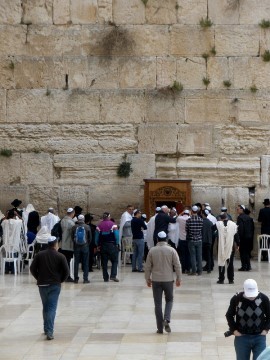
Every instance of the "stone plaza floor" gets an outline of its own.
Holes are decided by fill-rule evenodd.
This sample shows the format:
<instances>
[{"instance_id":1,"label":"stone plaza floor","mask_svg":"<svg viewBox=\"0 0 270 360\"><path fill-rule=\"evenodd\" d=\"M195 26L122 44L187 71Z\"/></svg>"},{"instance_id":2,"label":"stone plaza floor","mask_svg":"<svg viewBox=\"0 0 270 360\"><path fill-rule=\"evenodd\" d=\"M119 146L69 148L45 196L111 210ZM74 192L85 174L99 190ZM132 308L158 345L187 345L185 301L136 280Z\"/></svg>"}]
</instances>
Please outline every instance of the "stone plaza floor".
<instances>
[{"instance_id":1,"label":"stone plaza floor","mask_svg":"<svg viewBox=\"0 0 270 360\"><path fill-rule=\"evenodd\" d=\"M120 283L103 283L101 271L96 269L90 275L91 284L81 284L66 283L62 286L55 326L55 340L47 341L42 333L43 329L42 324L41 303L37 287L27 268L19 276L0 274L0 359L7 360L33 359L38 360L149 360L230 360L235 359L233 344L233 337L225 338L223 334L227 329L225 315L230 299L234 293L242 289L243 281L248 277L256 280L261 291L270 297L270 264L252 261L253 270L248 273L235 271L235 285L229 285L226 280L224 285L217 284L217 268L210 274L203 273L200 277L183 276L181 288L176 288L171 327L173 331L169 334L156 334L152 290L146 287L143 274L131 272L131 266L121 267L119 274ZM235 268L241 267L239 261L235 261Z\"/></svg>"}]
</instances>

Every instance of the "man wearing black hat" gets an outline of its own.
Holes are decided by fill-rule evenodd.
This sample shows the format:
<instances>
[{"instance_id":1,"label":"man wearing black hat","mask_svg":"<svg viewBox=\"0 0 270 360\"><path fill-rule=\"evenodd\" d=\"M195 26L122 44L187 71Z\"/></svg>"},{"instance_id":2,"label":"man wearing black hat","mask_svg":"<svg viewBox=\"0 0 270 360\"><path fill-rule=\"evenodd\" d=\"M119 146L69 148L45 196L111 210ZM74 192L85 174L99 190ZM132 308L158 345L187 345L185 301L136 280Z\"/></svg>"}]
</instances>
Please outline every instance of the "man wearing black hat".
<instances>
[{"instance_id":1,"label":"man wearing black hat","mask_svg":"<svg viewBox=\"0 0 270 360\"><path fill-rule=\"evenodd\" d=\"M18 199L15 199L11 204L13 207L12 211L13 209L17 214L19 217L23 217L22 216L23 211L19 209L18 210L18 206L22 204L22 201Z\"/></svg>"},{"instance_id":2,"label":"man wearing black hat","mask_svg":"<svg viewBox=\"0 0 270 360\"><path fill-rule=\"evenodd\" d=\"M258 218L258 222L262 223L261 224L261 234L265 234L270 235L270 202L269 198L267 198L263 200L264 208L260 209ZM267 252L262 252L262 261L268 261L268 256Z\"/></svg>"},{"instance_id":3,"label":"man wearing black hat","mask_svg":"<svg viewBox=\"0 0 270 360\"><path fill-rule=\"evenodd\" d=\"M163 326L166 332L171 332L170 324L172 305L173 307L173 295L174 269L176 274L176 285L178 288L181 284L181 267L178 255L175 249L167 244L167 235L163 230L157 234L157 245L151 248L148 254L145 266L145 279L148 287L152 287L155 306L155 311L157 327L157 334L163 334ZM165 297L165 306L164 317L162 310L162 296L164 291Z\"/></svg>"}]
</instances>

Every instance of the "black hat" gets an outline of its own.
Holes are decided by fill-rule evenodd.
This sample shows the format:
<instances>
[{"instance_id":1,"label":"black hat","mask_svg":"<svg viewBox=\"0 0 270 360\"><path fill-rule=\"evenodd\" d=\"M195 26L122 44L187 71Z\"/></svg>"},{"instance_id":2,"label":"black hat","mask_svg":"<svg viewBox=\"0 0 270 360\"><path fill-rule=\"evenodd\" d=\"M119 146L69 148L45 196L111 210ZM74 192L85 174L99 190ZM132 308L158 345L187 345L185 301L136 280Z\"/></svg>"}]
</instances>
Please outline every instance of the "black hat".
<instances>
[{"instance_id":1,"label":"black hat","mask_svg":"<svg viewBox=\"0 0 270 360\"><path fill-rule=\"evenodd\" d=\"M83 209L79 206L76 206L75 205L74 210L76 214L80 214L81 213Z\"/></svg>"},{"instance_id":2,"label":"black hat","mask_svg":"<svg viewBox=\"0 0 270 360\"><path fill-rule=\"evenodd\" d=\"M17 207L23 202L17 199L16 199L14 200L13 201L11 204L12 205L15 207Z\"/></svg>"},{"instance_id":3,"label":"black hat","mask_svg":"<svg viewBox=\"0 0 270 360\"><path fill-rule=\"evenodd\" d=\"M269 198L265 198L267 199L264 199L263 204L266 205L270 205L270 201Z\"/></svg>"}]
</instances>

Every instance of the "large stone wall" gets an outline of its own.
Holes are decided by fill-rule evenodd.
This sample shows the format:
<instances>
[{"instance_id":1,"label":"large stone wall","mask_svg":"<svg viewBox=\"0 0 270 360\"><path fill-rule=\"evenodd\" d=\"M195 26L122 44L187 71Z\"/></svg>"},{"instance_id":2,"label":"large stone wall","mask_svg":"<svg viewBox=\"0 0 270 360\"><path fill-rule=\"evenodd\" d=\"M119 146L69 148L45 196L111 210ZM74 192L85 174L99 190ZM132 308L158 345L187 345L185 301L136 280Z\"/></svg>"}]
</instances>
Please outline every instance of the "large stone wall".
<instances>
[{"instance_id":1,"label":"large stone wall","mask_svg":"<svg viewBox=\"0 0 270 360\"><path fill-rule=\"evenodd\" d=\"M193 201L209 201L216 212L224 202L233 214L236 204L253 202L255 189L254 217L264 197L269 197L269 168L270 98L269 93L270 63L262 61L262 54L270 48L270 29L262 29L259 25L262 19L270 19L270 0L147 0L138 0L0 0L0 149L10 149L13 153L11 157L0 156L1 175L0 208L5 210L16 193L26 202L31 202L42 212L49 206L56 206L61 213L68 206L79 204L97 214L109 209L117 218L127 203L143 206L143 178L193 179ZM127 179L118 178L115 170L124 157L132 162L133 174ZM207 17L214 23L210 28L201 28L199 19ZM169 89L176 80L185 88L180 93ZM202 80L205 76L211 81L206 88ZM227 80L232 84L228 89L222 82ZM255 85L259 91L250 92Z\"/></svg>"}]
</instances>

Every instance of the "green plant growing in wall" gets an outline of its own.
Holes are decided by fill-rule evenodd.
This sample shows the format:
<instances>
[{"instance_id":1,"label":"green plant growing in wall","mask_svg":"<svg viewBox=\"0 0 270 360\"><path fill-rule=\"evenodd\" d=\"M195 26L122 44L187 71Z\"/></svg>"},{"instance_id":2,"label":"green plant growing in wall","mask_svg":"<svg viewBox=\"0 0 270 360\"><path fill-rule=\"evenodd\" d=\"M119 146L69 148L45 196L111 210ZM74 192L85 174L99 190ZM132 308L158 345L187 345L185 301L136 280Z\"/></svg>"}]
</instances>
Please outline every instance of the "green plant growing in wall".
<instances>
[{"instance_id":1,"label":"green plant growing in wall","mask_svg":"<svg viewBox=\"0 0 270 360\"><path fill-rule=\"evenodd\" d=\"M125 160L126 161L124 161L118 165L117 172L117 176L120 177L124 177L126 178L130 176L130 174L133 170L132 171L131 163Z\"/></svg>"},{"instance_id":2,"label":"green plant growing in wall","mask_svg":"<svg viewBox=\"0 0 270 360\"><path fill-rule=\"evenodd\" d=\"M14 62L11 60L9 63L8 67L10 68L8 69L14 70L15 66Z\"/></svg>"},{"instance_id":3,"label":"green plant growing in wall","mask_svg":"<svg viewBox=\"0 0 270 360\"><path fill-rule=\"evenodd\" d=\"M230 80L225 80L224 79L223 84L226 88L230 88L231 86L232 85Z\"/></svg>"},{"instance_id":4,"label":"green plant growing in wall","mask_svg":"<svg viewBox=\"0 0 270 360\"><path fill-rule=\"evenodd\" d=\"M176 4L175 7L176 11L177 10L180 8L179 4Z\"/></svg>"},{"instance_id":5,"label":"green plant growing in wall","mask_svg":"<svg viewBox=\"0 0 270 360\"><path fill-rule=\"evenodd\" d=\"M146 7L148 0L141 0Z\"/></svg>"},{"instance_id":6,"label":"green plant growing in wall","mask_svg":"<svg viewBox=\"0 0 270 360\"><path fill-rule=\"evenodd\" d=\"M199 24L203 29L205 29L211 27L213 24L211 20L207 17L205 18L201 18Z\"/></svg>"},{"instance_id":7,"label":"green plant growing in wall","mask_svg":"<svg viewBox=\"0 0 270 360\"><path fill-rule=\"evenodd\" d=\"M263 61L268 62L270 61L270 51L269 50L265 50L264 54L262 55Z\"/></svg>"},{"instance_id":8,"label":"green plant growing in wall","mask_svg":"<svg viewBox=\"0 0 270 360\"><path fill-rule=\"evenodd\" d=\"M207 61L208 57L209 59L209 54L205 52L205 54L204 52L201 56Z\"/></svg>"},{"instance_id":9,"label":"green plant growing in wall","mask_svg":"<svg viewBox=\"0 0 270 360\"><path fill-rule=\"evenodd\" d=\"M215 46L213 46L210 51L210 53L213 57L214 56L216 55L216 51Z\"/></svg>"},{"instance_id":10,"label":"green plant growing in wall","mask_svg":"<svg viewBox=\"0 0 270 360\"><path fill-rule=\"evenodd\" d=\"M51 91L48 87L46 90L46 96L50 96L51 92Z\"/></svg>"},{"instance_id":11,"label":"green plant growing in wall","mask_svg":"<svg viewBox=\"0 0 270 360\"><path fill-rule=\"evenodd\" d=\"M254 83L250 88L250 90L252 93L256 93L258 90L258 89Z\"/></svg>"},{"instance_id":12,"label":"green plant growing in wall","mask_svg":"<svg viewBox=\"0 0 270 360\"><path fill-rule=\"evenodd\" d=\"M2 150L1 148L0 155L6 157L11 157L12 155L12 150L4 148Z\"/></svg>"},{"instance_id":13,"label":"green plant growing in wall","mask_svg":"<svg viewBox=\"0 0 270 360\"><path fill-rule=\"evenodd\" d=\"M206 87L207 89L207 87L210 83L210 78L206 76L207 77L203 77L202 82L203 80L203 83Z\"/></svg>"},{"instance_id":14,"label":"green plant growing in wall","mask_svg":"<svg viewBox=\"0 0 270 360\"><path fill-rule=\"evenodd\" d=\"M260 27L266 29L266 28L270 28L270 20L267 20L263 19L259 24Z\"/></svg>"},{"instance_id":15,"label":"green plant growing in wall","mask_svg":"<svg viewBox=\"0 0 270 360\"><path fill-rule=\"evenodd\" d=\"M183 86L180 82L176 81L175 80L172 86L170 86L170 89L175 92L181 92L183 90Z\"/></svg>"}]
</instances>

